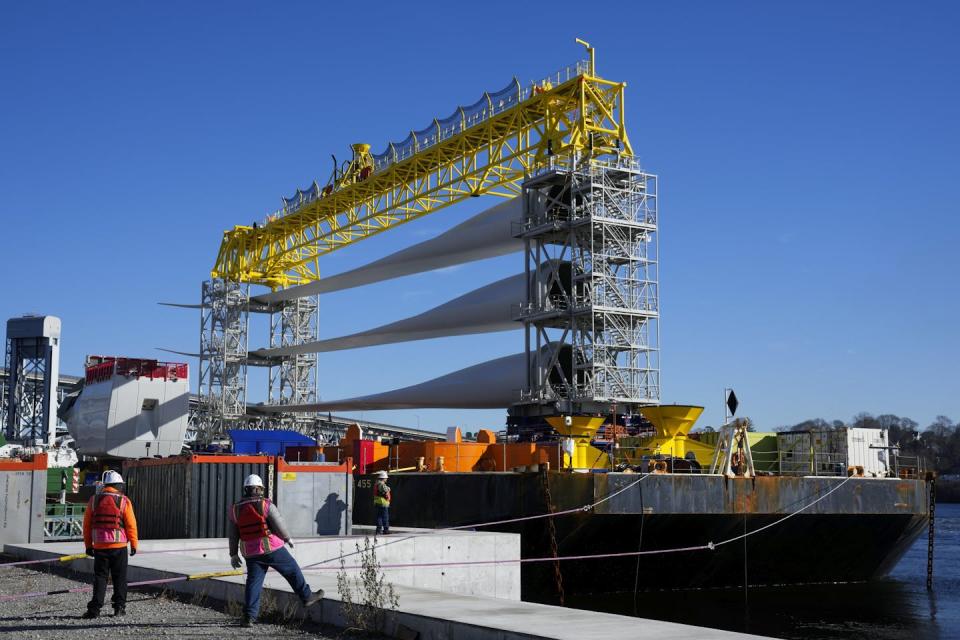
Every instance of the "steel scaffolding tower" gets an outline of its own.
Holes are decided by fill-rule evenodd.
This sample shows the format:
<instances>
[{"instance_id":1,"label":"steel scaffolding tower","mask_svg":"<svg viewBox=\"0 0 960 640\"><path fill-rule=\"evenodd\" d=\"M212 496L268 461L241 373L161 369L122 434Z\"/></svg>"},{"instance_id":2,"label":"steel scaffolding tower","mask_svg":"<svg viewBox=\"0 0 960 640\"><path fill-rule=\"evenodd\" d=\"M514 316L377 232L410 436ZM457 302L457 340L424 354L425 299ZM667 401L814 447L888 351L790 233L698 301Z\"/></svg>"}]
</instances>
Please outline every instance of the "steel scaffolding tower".
<instances>
[{"instance_id":1,"label":"steel scaffolding tower","mask_svg":"<svg viewBox=\"0 0 960 640\"><path fill-rule=\"evenodd\" d=\"M527 301L516 316L525 326L528 369L528 384L510 415L531 417L561 413L608 413L615 404L618 412L630 412L637 406L659 403L657 228L657 177L642 171L632 159L575 161L546 168L524 182L524 221L517 226L515 235L525 241L526 271L551 280L549 287L529 287ZM572 263L567 283L560 281L562 272L542 273L542 266L556 260Z\"/></svg>"},{"instance_id":2,"label":"steel scaffolding tower","mask_svg":"<svg viewBox=\"0 0 960 640\"><path fill-rule=\"evenodd\" d=\"M59 371L59 347L61 327L60 319L53 316L27 316L8 320L7 324L5 364L7 372L6 407L6 437L10 441L32 446L38 445L53 446L56 438Z\"/></svg>"},{"instance_id":3,"label":"steel scaffolding tower","mask_svg":"<svg viewBox=\"0 0 960 640\"><path fill-rule=\"evenodd\" d=\"M202 410L201 431L200 437L205 440L221 437L228 426L242 421L246 413L246 398L249 314L249 287L245 284L218 279L213 279L202 284L200 347L199 393Z\"/></svg>"},{"instance_id":4,"label":"steel scaffolding tower","mask_svg":"<svg viewBox=\"0 0 960 640\"><path fill-rule=\"evenodd\" d=\"M251 313L265 313L270 315L270 347L293 346L318 340L318 296L294 299L270 306L250 303L249 285L220 279L203 282L201 300L199 402L194 420L196 438L205 442L224 436L227 428L292 428L306 433L314 428L315 415L307 414L280 415L268 418L247 416L247 366L252 365L269 366L268 396L270 404L304 404L317 402L317 353L298 354L263 360L251 359L248 353L249 318Z\"/></svg>"},{"instance_id":5,"label":"steel scaffolding tower","mask_svg":"<svg viewBox=\"0 0 960 640\"><path fill-rule=\"evenodd\" d=\"M270 405L297 404L309 404L317 401L317 363L318 357L316 353L306 353L280 357L277 364L270 366L268 396ZM318 340L318 320L319 296L310 296L281 302L272 312L270 322L270 348L276 348L300 345ZM310 429L315 417L310 414L293 414L288 418L284 417L284 422L294 422L293 428Z\"/></svg>"}]
</instances>

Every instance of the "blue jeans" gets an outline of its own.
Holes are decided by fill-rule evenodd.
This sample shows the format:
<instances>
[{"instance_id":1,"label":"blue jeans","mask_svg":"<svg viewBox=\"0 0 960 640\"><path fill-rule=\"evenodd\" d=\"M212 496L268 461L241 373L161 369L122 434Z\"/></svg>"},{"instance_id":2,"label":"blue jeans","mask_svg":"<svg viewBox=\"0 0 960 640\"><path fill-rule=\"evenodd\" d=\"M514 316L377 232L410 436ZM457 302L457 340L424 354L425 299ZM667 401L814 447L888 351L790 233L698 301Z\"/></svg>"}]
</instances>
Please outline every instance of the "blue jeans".
<instances>
[{"instance_id":1,"label":"blue jeans","mask_svg":"<svg viewBox=\"0 0 960 640\"><path fill-rule=\"evenodd\" d=\"M285 578L295 593L304 603L312 594L311 590L295 560L283 546L278 549L269 553L246 558L247 572L245 591L245 614L250 620L255 620L259 612L262 587L265 576L269 568L273 568Z\"/></svg>"},{"instance_id":2,"label":"blue jeans","mask_svg":"<svg viewBox=\"0 0 960 640\"><path fill-rule=\"evenodd\" d=\"M376 534L385 533L389 533L389 506L377 506L376 509L377 513L376 520Z\"/></svg>"}]
</instances>

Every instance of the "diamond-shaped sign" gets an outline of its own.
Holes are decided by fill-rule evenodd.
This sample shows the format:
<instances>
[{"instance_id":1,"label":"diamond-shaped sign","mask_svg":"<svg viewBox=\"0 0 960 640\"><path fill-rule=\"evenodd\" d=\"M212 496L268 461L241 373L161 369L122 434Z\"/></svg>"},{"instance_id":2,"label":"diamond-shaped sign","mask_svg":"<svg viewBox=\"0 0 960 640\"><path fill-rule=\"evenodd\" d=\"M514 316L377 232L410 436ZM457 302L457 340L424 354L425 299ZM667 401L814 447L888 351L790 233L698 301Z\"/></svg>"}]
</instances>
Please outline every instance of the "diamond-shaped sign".
<instances>
[{"instance_id":1,"label":"diamond-shaped sign","mask_svg":"<svg viewBox=\"0 0 960 640\"><path fill-rule=\"evenodd\" d=\"M730 416L734 416L739 405L739 403L734 391L731 389L728 395L726 404L730 412Z\"/></svg>"}]
</instances>

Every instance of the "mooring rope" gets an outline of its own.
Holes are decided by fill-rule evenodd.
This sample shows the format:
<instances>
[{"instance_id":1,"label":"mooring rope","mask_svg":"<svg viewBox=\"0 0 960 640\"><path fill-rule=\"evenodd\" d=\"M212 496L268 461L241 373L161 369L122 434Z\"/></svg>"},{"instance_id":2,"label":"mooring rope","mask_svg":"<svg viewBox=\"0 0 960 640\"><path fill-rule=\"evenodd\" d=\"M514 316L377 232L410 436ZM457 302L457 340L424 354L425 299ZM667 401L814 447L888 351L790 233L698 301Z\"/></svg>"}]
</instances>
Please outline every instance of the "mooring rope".
<instances>
[{"instance_id":1,"label":"mooring rope","mask_svg":"<svg viewBox=\"0 0 960 640\"><path fill-rule=\"evenodd\" d=\"M517 564L556 561L579 560L631 557L649 555L675 553L705 550L714 550L718 547L746 538L778 525L817 504L842 487L854 477L850 476L828 491L814 500L802 507L773 522L743 534L716 543L710 542L700 545L664 549L569 556L529 558L496 560L460 561L424 563L386 564L381 568L404 568L496 564ZM342 568L338 566L326 567L318 567L314 564L304 568L311 571L337 569ZM341 567L350 569L363 568L359 565L351 565Z\"/></svg>"}]
</instances>

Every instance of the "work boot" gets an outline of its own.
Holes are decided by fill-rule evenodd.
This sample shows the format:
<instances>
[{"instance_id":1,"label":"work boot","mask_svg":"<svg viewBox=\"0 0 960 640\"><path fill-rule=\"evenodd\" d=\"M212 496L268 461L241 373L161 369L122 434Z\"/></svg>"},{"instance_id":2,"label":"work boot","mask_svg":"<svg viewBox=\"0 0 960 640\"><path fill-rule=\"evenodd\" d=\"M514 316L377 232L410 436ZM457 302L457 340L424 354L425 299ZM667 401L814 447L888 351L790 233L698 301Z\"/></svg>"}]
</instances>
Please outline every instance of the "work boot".
<instances>
[{"instance_id":1,"label":"work boot","mask_svg":"<svg viewBox=\"0 0 960 640\"><path fill-rule=\"evenodd\" d=\"M305 608L309 608L324 598L325 593L323 589L318 589L303 603Z\"/></svg>"},{"instance_id":2,"label":"work boot","mask_svg":"<svg viewBox=\"0 0 960 640\"><path fill-rule=\"evenodd\" d=\"M253 628L255 621L248 616L244 616L241 622L241 626L247 628Z\"/></svg>"},{"instance_id":3,"label":"work boot","mask_svg":"<svg viewBox=\"0 0 960 640\"><path fill-rule=\"evenodd\" d=\"M124 617L126 614L125 607L121 606L122 607L115 607L114 610L114 617Z\"/></svg>"},{"instance_id":4,"label":"work boot","mask_svg":"<svg viewBox=\"0 0 960 640\"><path fill-rule=\"evenodd\" d=\"M89 609L81 616L84 619L94 619L99 617L99 612L100 611Z\"/></svg>"}]
</instances>

